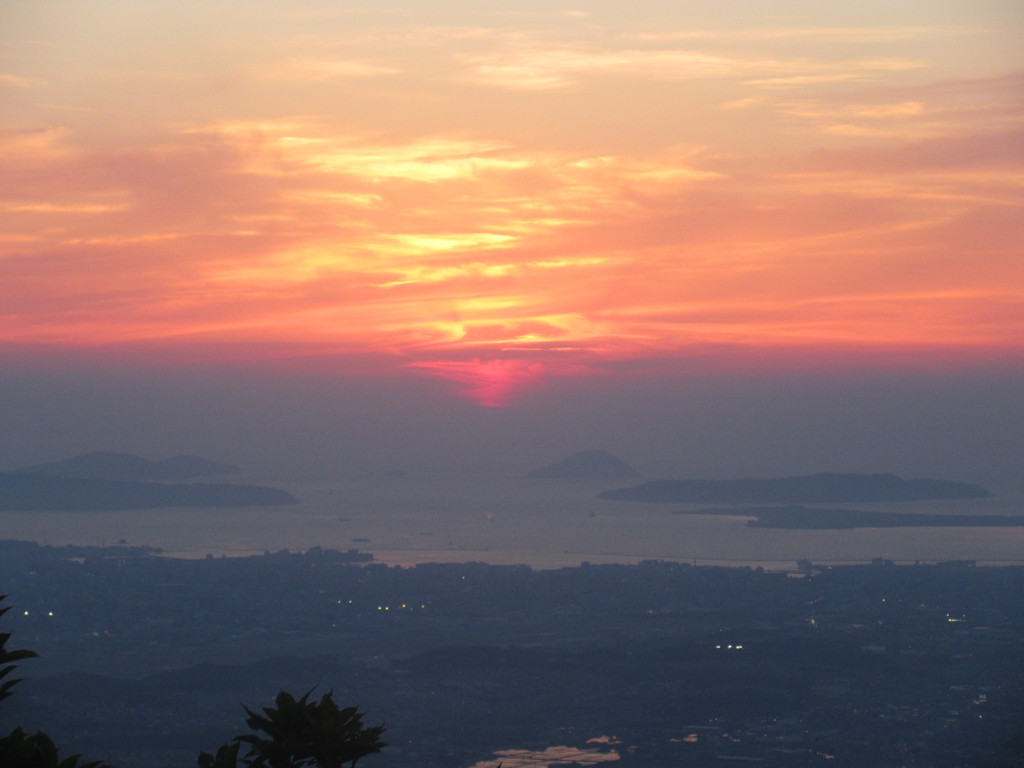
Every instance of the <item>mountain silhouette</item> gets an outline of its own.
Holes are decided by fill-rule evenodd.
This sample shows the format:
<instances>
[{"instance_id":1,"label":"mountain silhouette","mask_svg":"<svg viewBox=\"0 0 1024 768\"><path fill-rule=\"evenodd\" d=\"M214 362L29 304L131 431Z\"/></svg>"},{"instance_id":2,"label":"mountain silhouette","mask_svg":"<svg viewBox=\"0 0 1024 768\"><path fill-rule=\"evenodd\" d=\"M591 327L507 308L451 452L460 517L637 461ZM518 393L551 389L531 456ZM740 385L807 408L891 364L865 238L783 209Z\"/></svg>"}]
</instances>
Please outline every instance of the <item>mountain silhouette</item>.
<instances>
[{"instance_id":1,"label":"mountain silhouette","mask_svg":"<svg viewBox=\"0 0 1024 768\"><path fill-rule=\"evenodd\" d=\"M102 511L144 509L174 507L212 507L273 506L299 503L296 498L284 490L264 486L203 483L167 483L71 477L58 477L20 473L0 473L0 510L37 511Z\"/></svg>"},{"instance_id":2,"label":"mountain silhouette","mask_svg":"<svg viewBox=\"0 0 1024 768\"><path fill-rule=\"evenodd\" d=\"M181 455L157 461L152 461L127 453L107 451L96 451L53 462L19 468L16 473L40 476L132 481L177 481L197 478L240 473L239 468L233 465L215 462L197 456Z\"/></svg>"},{"instance_id":3,"label":"mountain silhouette","mask_svg":"<svg viewBox=\"0 0 1024 768\"><path fill-rule=\"evenodd\" d=\"M602 450L590 450L575 453L554 464L530 472L528 477L536 478L570 479L574 480L635 478L642 476L636 469L610 453Z\"/></svg>"}]
</instances>

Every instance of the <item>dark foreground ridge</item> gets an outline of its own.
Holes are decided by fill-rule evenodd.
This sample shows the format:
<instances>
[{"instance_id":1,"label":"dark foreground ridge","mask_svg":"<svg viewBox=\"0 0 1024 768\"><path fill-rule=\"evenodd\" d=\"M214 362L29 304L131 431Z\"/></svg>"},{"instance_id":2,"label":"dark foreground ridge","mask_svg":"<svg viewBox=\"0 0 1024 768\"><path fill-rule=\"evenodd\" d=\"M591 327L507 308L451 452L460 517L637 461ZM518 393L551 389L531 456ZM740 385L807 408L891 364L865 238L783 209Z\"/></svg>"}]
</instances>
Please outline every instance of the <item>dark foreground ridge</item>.
<instances>
[{"instance_id":1,"label":"dark foreground ridge","mask_svg":"<svg viewBox=\"0 0 1024 768\"><path fill-rule=\"evenodd\" d=\"M572 454L557 463L531 471L528 476L534 478L567 479L574 480L639 478L642 474L633 467L607 451L601 450L589 450Z\"/></svg>"},{"instance_id":2,"label":"dark foreground ridge","mask_svg":"<svg viewBox=\"0 0 1024 768\"><path fill-rule=\"evenodd\" d=\"M94 451L54 462L18 468L17 473L46 476L133 481L177 481L230 474L237 474L241 471L237 466L213 461L198 456L180 455L161 460L153 461L128 453L108 451Z\"/></svg>"},{"instance_id":3,"label":"dark foreground ridge","mask_svg":"<svg viewBox=\"0 0 1024 768\"><path fill-rule=\"evenodd\" d=\"M762 479L708 480L655 480L632 487L608 490L599 494L599 498L614 500L666 503L783 504L826 503L903 502L925 500L986 498L992 494L976 484L949 481L921 479L905 480L893 474L850 474L820 473L804 476Z\"/></svg>"},{"instance_id":4,"label":"dark foreground ridge","mask_svg":"<svg viewBox=\"0 0 1024 768\"><path fill-rule=\"evenodd\" d=\"M691 510L679 510L674 514L697 515L747 516L753 518L746 523L747 527L790 529L834 529L913 527L1009 527L1024 526L1024 516L982 515L952 515L878 512L862 510L827 508L813 508L800 505L787 506L710 508Z\"/></svg>"},{"instance_id":5,"label":"dark foreground ridge","mask_svg":"<svg viewBox=\"0 0 1024 768\"><path fill-rule=\"evenodd\" d=\"M206 483L180 484L62 477L9 473L0 473L0 510L37 511L105 511L173 507L210 507L271 506L295 504L299 501L288 492L281 489L262 486Z\"/></svg>"}]
</instances>

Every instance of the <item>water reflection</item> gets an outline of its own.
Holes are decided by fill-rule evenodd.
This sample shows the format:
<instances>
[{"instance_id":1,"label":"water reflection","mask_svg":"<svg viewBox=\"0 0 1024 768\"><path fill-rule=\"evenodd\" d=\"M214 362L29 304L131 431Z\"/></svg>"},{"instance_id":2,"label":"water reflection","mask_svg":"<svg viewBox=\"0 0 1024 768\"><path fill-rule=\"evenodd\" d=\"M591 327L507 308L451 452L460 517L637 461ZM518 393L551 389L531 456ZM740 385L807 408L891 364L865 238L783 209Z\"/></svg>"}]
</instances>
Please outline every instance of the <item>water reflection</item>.
<instances>
[{"instance_id":1,"label":"water reflection","mask_svg":"<svg viewBox=\"0 0 1024 768\"><path fill-rule=\"evenodd\" d=\"M604 762L618 761L621 757L617 751L601 751L597 749L582 749L566 746L554 746L541 751L517 750L502 750L495 752L495 760L475 763L471 768L511 768L546 768L554 766L567 765L589 766ZM617 742L605 736L595 739L590 739L588 743L612 744Z\"/></svg>"}]
</instances>

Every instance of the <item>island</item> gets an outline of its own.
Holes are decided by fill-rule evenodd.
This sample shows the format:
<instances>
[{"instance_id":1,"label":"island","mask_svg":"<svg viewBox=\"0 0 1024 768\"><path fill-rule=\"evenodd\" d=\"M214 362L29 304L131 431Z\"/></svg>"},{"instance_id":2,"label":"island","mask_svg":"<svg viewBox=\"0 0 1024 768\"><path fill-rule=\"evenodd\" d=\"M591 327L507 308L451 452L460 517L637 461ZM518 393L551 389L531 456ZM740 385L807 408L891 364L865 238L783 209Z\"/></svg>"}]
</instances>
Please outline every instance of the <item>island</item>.
<instances>
[{"instance_id":1,"label":"island","mask_svg":"<svg viewBox=\"0 0 1024 768\"><path fill-rule=\"evenodd\" d=\"M979 485L955 481L919 479L905 480L893 474L855 474L819 473L811 475L777 478L747 478L727 480L654 480L635 486L604 491L597 496L602 499L656 503L715 504L778 504L900 502L947 499L974 499L991 497L990 493Z\"/></svg>"}]
</instances>

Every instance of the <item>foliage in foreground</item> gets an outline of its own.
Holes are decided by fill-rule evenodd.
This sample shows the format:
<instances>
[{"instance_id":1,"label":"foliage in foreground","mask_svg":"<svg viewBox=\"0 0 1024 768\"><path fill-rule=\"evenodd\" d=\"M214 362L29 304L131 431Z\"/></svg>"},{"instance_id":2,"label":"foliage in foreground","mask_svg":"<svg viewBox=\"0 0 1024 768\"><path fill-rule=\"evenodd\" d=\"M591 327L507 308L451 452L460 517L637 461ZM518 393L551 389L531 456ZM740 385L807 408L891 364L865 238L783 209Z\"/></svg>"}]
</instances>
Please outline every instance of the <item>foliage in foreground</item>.
<instances>
[{"instance_id":1,"label":"foliage in foreground","mask_svg":"<svg viewBox=\"0 0 1024 768\"><path fill-rule=\"evenodd\" d=\"M28 650L10 650L6 647L12 633L0 633L0 702L11 695L11 688L20 680L16 679L5 679L15 670L15 662L39 656L35 652ZM0 609L0 617L11 608L4 607ZM0 595L0 602L6 599L6 595Z\"/></svg>"},{"instance_id":2,"label":"foliage in foreground","mask_svg":"<svg viewBox=\"0 0 1024 768\"><path fill-rule=\"evenodd\" d=\"M20 727L16 727L9 735L0 738L0 765L4 768L111 768L99 761L79 763L80 755L74 755L61 759L59 755L59 749L48 735L42 732L28 734ZM38 656L35 652L28 650L13 650L6 648L12 633L0 633L0 702L12 695L11 689L19 680L8 677L16 669L15 662ZM0 617L8 611L9 607L0 608ZM0 595L0 601L5 599L7 595Z\"/></svg>"},{"instance_id":3,"label":"foliage in foreground","mask_svg":"<svg viewBox=\"0 0 1024 768\"><path fill-rule=\"evenodd\" d=\"M80 755L74 755L61 759L58 748L47 734L39 732L30 735L18 726L10 734L0 739L0 764L5 768L109 768L111 767L99 761L79 763Z\"/></svg>"},{"instance_id":4,"label":"foliage in foreground","mask_svg":"<svg viewBox=\"0 0 1024 768\"><path fill-rule=\"evenodd\" d=\"M249 748L241 764L249 768L341 768L348 763L353 767L360 758L379 752L387 744L379 739L384 730L384 726L368 727L363 725L363 714L355 707L338 708L330 692L324 694L319 701L310 701L311 690L298 699L283 690L276 697L276 707L264 707L261 715L246 708L246 723L255 733L236 736L231 743L221 746L214 755L202 752L198 761L201 768L237 768L240 748L244 745Z\"/></svg>"}]
</instances>

